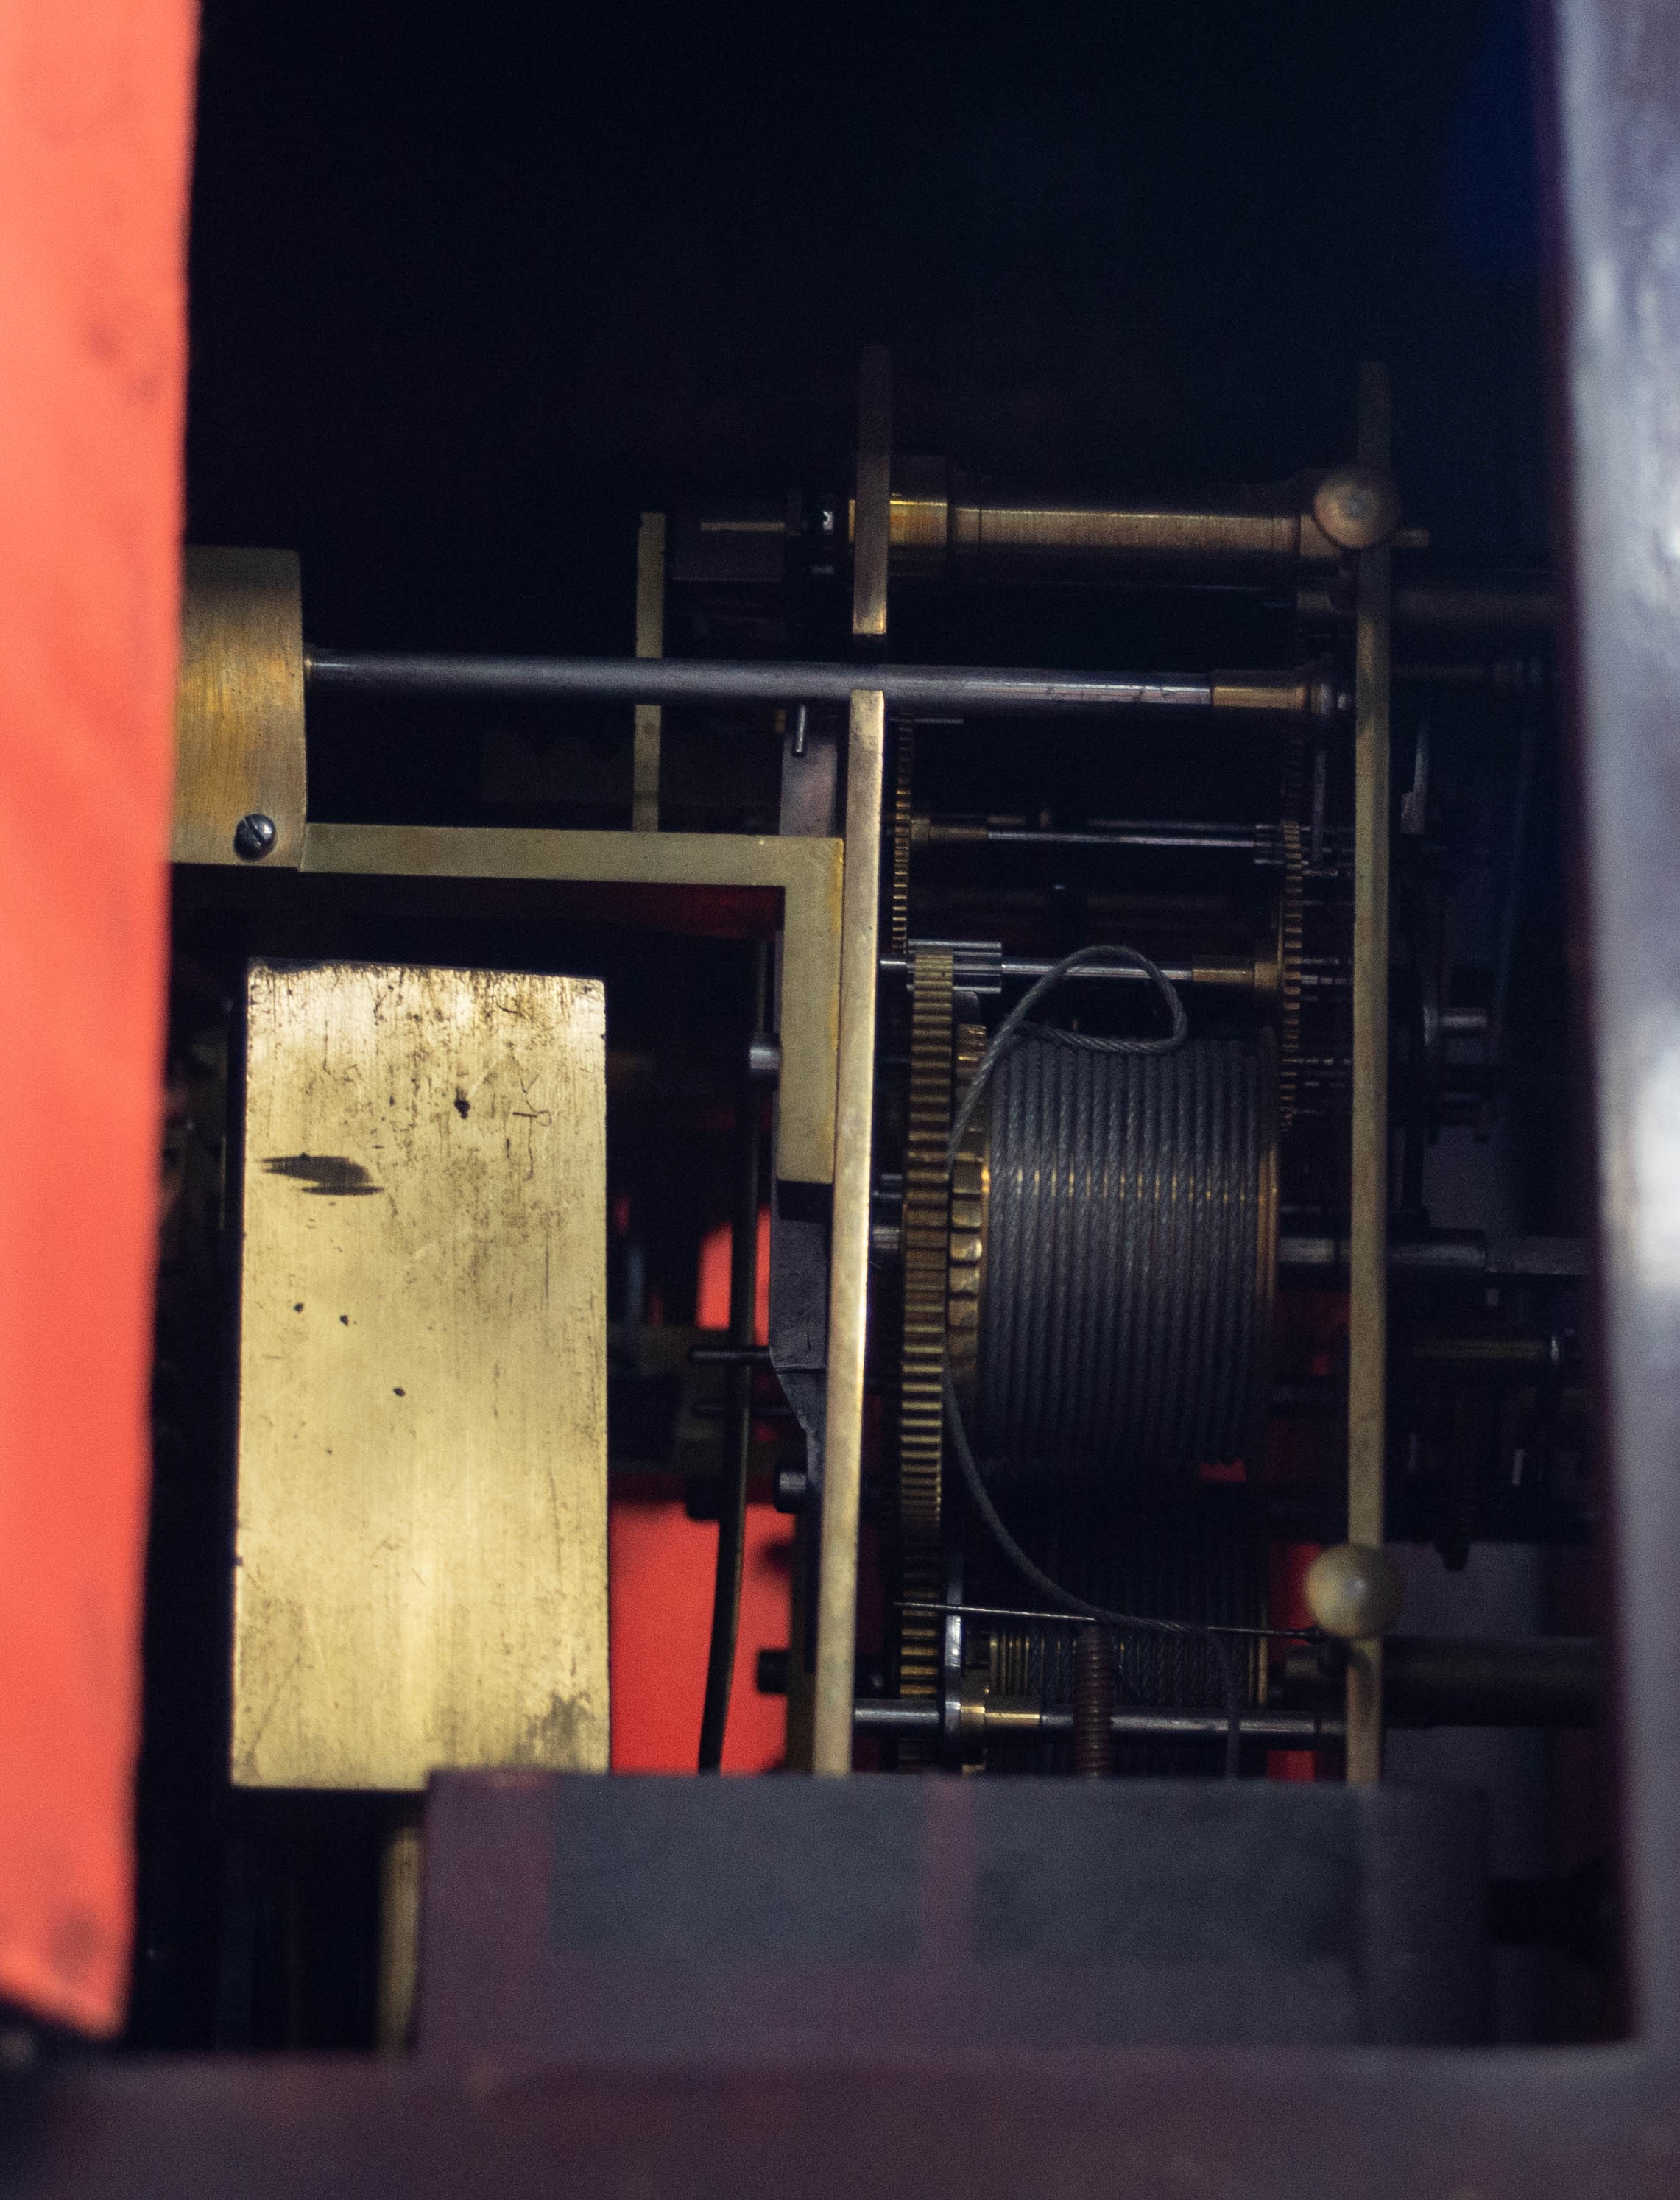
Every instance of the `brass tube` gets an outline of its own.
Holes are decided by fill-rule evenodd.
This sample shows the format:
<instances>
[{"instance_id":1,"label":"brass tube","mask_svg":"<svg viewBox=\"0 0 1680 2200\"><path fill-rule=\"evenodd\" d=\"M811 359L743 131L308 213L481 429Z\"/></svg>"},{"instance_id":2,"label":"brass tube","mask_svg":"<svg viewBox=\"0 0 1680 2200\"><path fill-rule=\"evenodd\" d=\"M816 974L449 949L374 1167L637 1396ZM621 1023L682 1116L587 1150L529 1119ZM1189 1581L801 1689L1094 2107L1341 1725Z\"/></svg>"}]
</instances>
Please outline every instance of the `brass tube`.
<instances>
[{"instance_id":1,"label":"brass tube","mask_svg":"<svg viewBox=\"0 0 1680 2200\"><path fill-rule=\"evenodd\" d=\"M891 503L890 536L893 562L905 569L951 568L1068 569L1096 566L1122 575L1133 569L1165 569L1177 574L1265 576L1285 574L1303 560L1313 565L1334 565L1339 554L1294 495L1289 509L1174 508L1158 505L1118 507L1071 504L951 502L942 497L895 494Z\"/></svg>"},{"instance_id":2,"label":"brass tube","mask_svg":"<svg viewBox=\"0 0 1680 2200\"><path fill-rule=\"evenodd\" d=\"M857 495L854 503L854 575L852 635L859 640L883 641L887 634L890 530L891 418L891 376L889 355L884 346L865 345L860 358Z\"/></svg>"}]
</instances>

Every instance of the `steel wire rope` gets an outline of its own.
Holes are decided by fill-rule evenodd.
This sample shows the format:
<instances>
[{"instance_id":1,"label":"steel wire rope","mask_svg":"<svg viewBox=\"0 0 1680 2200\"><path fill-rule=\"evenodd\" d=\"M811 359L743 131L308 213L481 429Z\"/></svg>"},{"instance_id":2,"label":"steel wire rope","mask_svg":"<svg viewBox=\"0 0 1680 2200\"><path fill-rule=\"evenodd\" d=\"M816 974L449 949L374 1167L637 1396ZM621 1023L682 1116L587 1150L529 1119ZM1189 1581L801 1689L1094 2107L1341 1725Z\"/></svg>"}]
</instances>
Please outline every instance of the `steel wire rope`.
<instances>
[{"instance_id":1,"label":"steel wire rope","mask_svg":"<svg viewBox=\"0 0 1680 2200\"><path fill-rule=\"evenodd\" d=\"M1117 1632L1201 1639L1209 1648L1219 1670L1226 1716L1223 1776L1235 1780L1240 1770L1242 1699L1238 1671L1223 1631L1197 1622L1171 1620L1111 1610L1075 1595L1031 1559L1001 1518L972 1450L949 1365L943 1372L945 1412L962 1476L975 1510L999 1548L1020 1573L1061 1609ZM1121 960L1144 972L1168 1009L1170 1033L1154 1039L1118 1039L1033 1027L1033 1039L1092 1054L1159 1056L1178 1051L1188 1037L1188 1021L1179 993L1158 967L1139 951L1127 947L1106 945L1085 947L1062 958L1039 979L1005 1018L988 1045L955 1117L947 1150L947 1170L953 1167L963 1137L998 1063L1027 1029L1027 1019L1038 1003L1074 970L1102 960Z\"/></svg>"}]
</instances>

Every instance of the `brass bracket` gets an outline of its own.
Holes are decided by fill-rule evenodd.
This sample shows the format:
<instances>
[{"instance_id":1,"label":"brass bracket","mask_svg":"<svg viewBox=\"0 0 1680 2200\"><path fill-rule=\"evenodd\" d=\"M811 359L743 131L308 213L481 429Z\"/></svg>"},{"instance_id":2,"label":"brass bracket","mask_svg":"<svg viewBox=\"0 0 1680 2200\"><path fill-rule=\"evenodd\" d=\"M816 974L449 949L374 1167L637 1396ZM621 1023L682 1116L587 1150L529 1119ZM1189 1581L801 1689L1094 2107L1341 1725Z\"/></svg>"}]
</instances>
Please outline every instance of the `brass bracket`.
<instances>
[{"instance_id":1,"label":"brass bracket","mask_svg":"<svg viewBox=\"0 0 1680 2200\"><path fill-rule=\"evenodd\" d=\"M658 886L770 888L784 896L778 1173L787 1180L829 1184L834 1177L839 1033L843 843L832 838L347 824L310 824L306 830L301 869L306 873L537 881Z\"/></svg>"},{"instance_id":2,"label":"brass bracket","mask_svg":"<svg viewBox=\"0 0 1680 2200\"><path fill-rule=\"evenodd\" d=\"M289 551L191 547L185 553L182 608L182 638L176 712L176 760L172 858L178 863L290 869L298 863L307 812L303 652L299 559Z\"/></svg>"}]
</instances>

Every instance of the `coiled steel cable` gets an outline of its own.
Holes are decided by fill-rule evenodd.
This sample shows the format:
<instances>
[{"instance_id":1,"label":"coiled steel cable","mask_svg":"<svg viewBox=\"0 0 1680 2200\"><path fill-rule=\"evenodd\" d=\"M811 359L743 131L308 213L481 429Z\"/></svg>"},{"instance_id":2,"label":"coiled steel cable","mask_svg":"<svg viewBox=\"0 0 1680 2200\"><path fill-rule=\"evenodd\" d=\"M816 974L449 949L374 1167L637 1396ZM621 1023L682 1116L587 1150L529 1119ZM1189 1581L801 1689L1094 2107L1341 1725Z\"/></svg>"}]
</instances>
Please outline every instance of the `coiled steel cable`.
<instances>
[{"instance_id":1,"label":"coiled steel cable","mask_svg":"<svg viewBox=\"0 0 1680 2200\"><path fill-rule=\"evenodd\" d=\"M1243 1456L1257 1427L1269 1311L1273 1068L1266 1038L1257 1051L1233 1040L1196 1039L1164 1056L1073 1050L1033 1032L996 1063L989 1119L990 1185L972 1436L998 1490L1055 1488L1091 1490L1193 1476L1199 1466Z\"/></svg>"},{"instance_id":2,"label":"coiled steel cable","mask_svg":"<svg viewBox=\"0 0 1680 2200\"><path fill-rule=\"evenodd\" d=\"M1081 1356L1092 1372L1082 1383L1072 1425L1077 1437L1113 1429L1113 1398L1137 1393L1137 1383L1146 1372L1144 1353L1160 1350L1148 1325L1135 1325L1125 1378L1103 1349L1104 1305L1112 1305L1126 1273L1126 1232L1115 1238L1113 1198L1103 1202L1110 1211L1093 1233L1093 1185L1087 1174L1060 1209L1060 1238L1065 1255L1057 1266L1056 1230L1030 1233L1037 1243L1024 1243L1010 1258L1025 1257L1025 1265L1041 1289L1046 1286L1056 1310L1056 1343L1061 1345L1030 1389L1041 1396ZM1143 1066L1186 1049L1187 1020L1176 989L1154 963L1133 948L1080 948L1051 967L999 1024L953 1122L947 1161L951 1165L981 1097L1027 1032L1027 1018L1040 999L1073 970L1100 959L1123 959L1148 974L1172 1017L1172 1031L1162 1039L1095 1039L1072 1032L1032 1031L1023 1053L1027 1061L1100 1061ZM978 1514L1011 1565L1059 1607L1133 1635L1193 1635L1206 1642L1217 1661L1227 1722L1225 1732L1225 1778L1238 1776L1244 1699L1236 1665L1222 1630L1129 1612L1115 1612L1075 1595L1029 1558L1003 1521L969 1440L950 1366L945 1369L945 1414L957 1463ZM1036 1112L1055 1125L1062 1146L1078 1141L1080 1123L1088 1141L1098 1108L1098 1076L1091 1073L1082 1080L1076 1068L1072 1076L1028 1076L1018 1097L1022 1138L1034 1134L1029 1120ZM1223 1144L1214 1137L1208 1109L1189 1109L1190 1095L1207 1087L1206 1050L1191 1050L1191 1075L1174 1081L1174 1129L1203 1162L1203 1178L1215 1147ZM1121 1111L1112 1104L1102 1109L1111 1155L1125 1150L1133 1165L1148 1150L1148 1138L1133 1108ZM1232 1346L1254 1344L1256 1306L1250 1295L1245 1323L1242 1290L1232 1295L1237 1305L1222 1314L1222 1333ZM1254 1387L1254 1372L1244 1364L1255 1356L1250 1350L1225 1370L1220 1399L1228 1398L1232 1388ZM1006 1353L1007 1364L1029 1368L1034 1344L1045 1344L1045 1336L1033 1337L1030 1321L1018 1352ZM1244 1236L1229 1224L1223 1200L1209 1205L1215 1241ZM1190 1247L1178 1254L1174 1238L1174 1283L1180 1284L1192 1273ZM1220 1406L1190 1401L1191 1419L1201 1409L1201 1423L1216 1428ZM1148 1119L1159 1125L1163 1096L1158 1084L1143 1094L1156 1105ZM993 1476L1006 1483L1018 1462L1012 1455ZM1125 1149L1115 1149L1112 1130L1118 1115ZM1109 1366L1095 1367L1081 1348L1098 1343L1095 1359ZM1133 1242L1133 1281L1139 1281L1139 1253ZM1170 1347L1178 1363L1186 1359L1180 1337ZM1152 1176L1156 1208L1161 1202L1161 1169ZM1115 1103L1109 1078L1103 1078L1103 1103ZM1179 1187L1175 1180L1165 1186L1173 1204L1179 1199ZM1269 1153L1255 1153L1260 1165L1271 1166ZM1256 1275L1263 1271L1259 1248L1256 1248ZM1068 1278L1080 1278L1096 1290L1083 1290ZM1139 1201L1132 1201L1133 1214L1142 1214ZM1124 1180L1142 1185L1140 1174ZM1126 1377L1133 1383L1133 1394L1123 1387ZM1259 1076L1264 1101L1264 1064ZM1175 1425L1183 1425L1186 1415L1180 1412ZM1174 1425L1174 1417L1166 1413L1166 1425ZM1154 1426L1164 1418L1157 1407ZM1035 1165L1042 1167L1042 1145ZM1057 1185L1063 1172L1056 1165ZM1256 1143L1261 1126L1256 1117ZM1186 1292L1179 1289L1179 1306ZM1250 1160L1246 1138L1244 1160ZM987 1268L992 1249L987 1244ZM1098 1390L1087 1390L1092 1381Z\"/></svg>"}]
</instances>

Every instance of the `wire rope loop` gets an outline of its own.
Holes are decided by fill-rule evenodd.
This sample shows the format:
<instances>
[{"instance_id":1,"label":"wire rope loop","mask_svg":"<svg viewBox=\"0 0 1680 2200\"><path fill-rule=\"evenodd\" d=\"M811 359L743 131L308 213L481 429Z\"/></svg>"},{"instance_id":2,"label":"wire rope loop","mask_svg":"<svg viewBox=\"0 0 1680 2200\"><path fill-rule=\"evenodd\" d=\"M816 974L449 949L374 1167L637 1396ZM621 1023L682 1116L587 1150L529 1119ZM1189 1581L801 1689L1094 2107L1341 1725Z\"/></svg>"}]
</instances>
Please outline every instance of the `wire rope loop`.
<instances>
[{"instance_id":1,"label":"wire rope loop","mask_svg":"<svg viewBox=\"0 0 1680 2200\"><path fill-rule=\"evenodd\" d=\"M947 1167L953 1166L967 1128L1002 1056L1025 1034L1040 1042L1094 1053L1158 1056L1178 1050L1188 1038L1188 1020L1179 991L1154 962L1135 949L1117 944L1082 947L1060 960L1034 982L1003 1021L987 1045L954 1121L947 1149ZM1167 1034L1152 1038L1113 1038L1061 1031L1051 1027L1027 1026L1027 1019L1039 1002L1077 970L1103 963L1135 968L1145 975L1168 1009L1171 1028Z\"/></svg>"}]
</instances>

